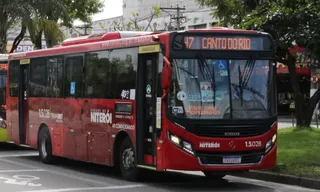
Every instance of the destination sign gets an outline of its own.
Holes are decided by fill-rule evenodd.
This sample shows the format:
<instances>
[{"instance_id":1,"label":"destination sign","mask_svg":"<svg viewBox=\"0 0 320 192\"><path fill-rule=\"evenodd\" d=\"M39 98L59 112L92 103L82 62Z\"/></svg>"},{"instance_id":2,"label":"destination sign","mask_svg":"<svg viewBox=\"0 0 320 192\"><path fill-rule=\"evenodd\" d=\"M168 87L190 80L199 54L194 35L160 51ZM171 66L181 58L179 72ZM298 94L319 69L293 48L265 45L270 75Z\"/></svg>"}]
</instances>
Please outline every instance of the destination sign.
<instances>
[{"instance_id":1,"label":"destination sign","mask_svg":"<svg viewBox=\"0 0 320 192\"><path fill-rule=\"evenodd\" d=\"M0 66L0 70L7 70L8 68L8 64L2 64L1 62Z\"/></svg>"},{"instance_id":2,"label":"destination sign","mask_svg":"<svg viewBox=\"0 0 320 192\"><path fill-rule=\"evenodd\" d=\"M248 36L234 36L230 35L226 36L222 35L207 36L187 35L178 35L173 42L175 49L179 49L202 50L219 50L250 51L271 51L271 44L270 40L266 37ZM185 45L182 47L178 45L184 44Z\"/></svg>"}]
</instances>

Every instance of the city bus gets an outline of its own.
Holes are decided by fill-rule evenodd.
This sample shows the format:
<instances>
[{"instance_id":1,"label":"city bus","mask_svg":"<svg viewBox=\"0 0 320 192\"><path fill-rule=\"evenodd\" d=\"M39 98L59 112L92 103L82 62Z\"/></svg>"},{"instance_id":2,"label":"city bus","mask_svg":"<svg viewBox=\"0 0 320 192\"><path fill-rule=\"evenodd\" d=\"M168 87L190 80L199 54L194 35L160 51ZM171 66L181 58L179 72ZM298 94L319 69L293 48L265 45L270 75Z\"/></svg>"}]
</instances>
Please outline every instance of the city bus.
<instances>
[{"instance_id":1,"label":"city bus","mask_svg":"<svg viewBox=\"0 0 320 192\"><path fill-rule=\"evenodd\" d=\"M202 30L192 30L169 32L111 32L80 37L66 40L60 45L52 48L21 53L9 54L9 73L7 88L7 117L9 138L18 145L26 145L38 150L41 161L48 164L56 162L59 157L116 167L124 179L131 181L137 181L146 169L157 171L181 170L202 171L207 178L218 179L224 177L227 173L272 168L276 166L277 138L276 94L275 85L276 72L275 59L275 44L270 35L262 32L221 28L210 28Z\"/></svg>"},{"instance_id":2,"label":"city bus","mask_svg":"<svg viewBox=\"0 0 320 192\"><path fill-rule=\"evenodd\" d=\"M0 142L7 142L8 140L7 130L6 123L6 81L7 77L8 59L8 54L0 54Z\"/></svg>"}]
</instances>

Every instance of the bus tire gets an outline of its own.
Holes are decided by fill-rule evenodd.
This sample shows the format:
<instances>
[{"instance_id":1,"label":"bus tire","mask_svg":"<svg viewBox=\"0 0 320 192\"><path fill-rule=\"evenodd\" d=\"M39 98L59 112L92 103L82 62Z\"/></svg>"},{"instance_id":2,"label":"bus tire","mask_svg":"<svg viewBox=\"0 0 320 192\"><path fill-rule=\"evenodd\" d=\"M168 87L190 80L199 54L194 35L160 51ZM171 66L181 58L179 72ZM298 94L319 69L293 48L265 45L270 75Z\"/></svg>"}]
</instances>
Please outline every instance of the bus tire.
<instances>
[{"instance_id":1,"label":"bus tire","mask_svg":"<svg viewBox=\"0 0 320 192\"><path fill-rule=\"evenodd\" d=\"M204 174L208 179L213 180L219 180L224 179L222 178L226 176L226 174L217 172L205 171L203 171Z\"/></svg>"},{"instance_id":2,"label":"bus tire","mask_svg":"<svg viewBox=\"0 0 320 192\"><path fill-rule=\"evenodd\" d=\"M121 146L120 147L119 160L119 164L121 175L125 180L131 181L135 182L140 180L140 170L137 166L136 168L136 157L134 148L132 143L128 137L126 137L122 142Z\"/></svg>"},{"instance_id":3,"label":"bus tire","mask_svg":"<svg viewBox=\"0 0 320 192\"><path fill-rule=\"evenodd\" d=\"M53 163L55 158L54 157L52 153L52 143L50 134L48 128L42 128L39 134L38 142L38 146L39 154L41 161L46 164L51 164Z\"/></svg>"}]
</instances>

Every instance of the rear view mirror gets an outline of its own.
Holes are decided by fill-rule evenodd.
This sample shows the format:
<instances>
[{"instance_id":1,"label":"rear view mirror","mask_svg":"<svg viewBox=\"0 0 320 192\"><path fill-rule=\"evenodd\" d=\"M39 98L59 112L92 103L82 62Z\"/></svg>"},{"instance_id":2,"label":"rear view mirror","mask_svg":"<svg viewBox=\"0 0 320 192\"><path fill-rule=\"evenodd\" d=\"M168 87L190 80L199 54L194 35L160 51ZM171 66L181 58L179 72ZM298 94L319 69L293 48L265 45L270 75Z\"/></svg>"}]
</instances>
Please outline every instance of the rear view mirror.
<instances>
[{"instance_id":1,"label":"rear view mirror","mask_svg":"<svg viewBox=\"0 0 320 192\"><path fill-rule=\"evenodd\" d=\"M163 93L162 99L165 99L167 95L168 94L172 84L172 68L169 61L167 57L164 56L164 66L162 70L162 79L161 84L163 91L164 89L164 95Z\"/></svg>"}]
</instances>

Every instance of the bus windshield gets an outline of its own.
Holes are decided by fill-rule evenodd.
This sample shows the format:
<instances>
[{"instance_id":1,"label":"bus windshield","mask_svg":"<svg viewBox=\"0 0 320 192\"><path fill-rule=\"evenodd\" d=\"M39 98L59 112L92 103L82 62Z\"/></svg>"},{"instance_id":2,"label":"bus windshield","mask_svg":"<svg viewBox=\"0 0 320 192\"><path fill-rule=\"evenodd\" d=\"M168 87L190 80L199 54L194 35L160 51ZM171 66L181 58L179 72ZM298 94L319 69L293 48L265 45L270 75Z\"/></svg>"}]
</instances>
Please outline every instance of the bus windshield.
<instances>
[{"instance_id":1,"label":"bus windshield","mask_svg":"<svg viewBox=\"0 0 320 192\"><path fill-rule=\"evenodd\" d=\"M197 119L263 119L271 116L271 105L269 101L272 97L272 93L270 71L272 62L269 60L238 60L216 59L204 59L200 57L195 59L173 59L173 83L169 97L169 109L172 115L182 118Z\"/></svg>"}]
</instances>

